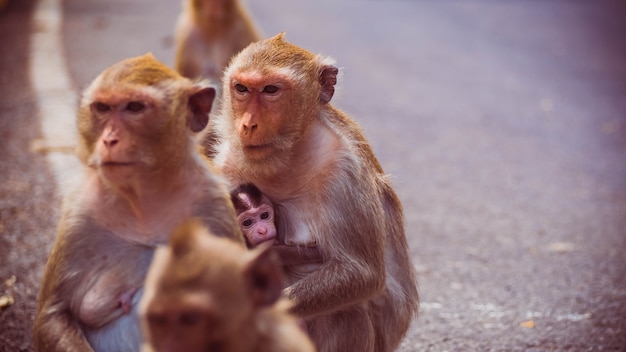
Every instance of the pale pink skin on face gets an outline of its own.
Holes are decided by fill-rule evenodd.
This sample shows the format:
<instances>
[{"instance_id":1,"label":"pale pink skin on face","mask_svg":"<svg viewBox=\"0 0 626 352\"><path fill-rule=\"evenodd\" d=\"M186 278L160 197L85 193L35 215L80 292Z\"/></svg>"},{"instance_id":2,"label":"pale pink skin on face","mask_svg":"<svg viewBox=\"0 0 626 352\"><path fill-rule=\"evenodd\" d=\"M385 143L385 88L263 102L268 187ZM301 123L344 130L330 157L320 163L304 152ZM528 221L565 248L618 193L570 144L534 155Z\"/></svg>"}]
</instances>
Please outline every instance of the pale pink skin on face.
<instances>
[{"instance_id":1,"label":"pale pink skin on face","mask_svg":"<svg viewBox=\"0 0 626 352\"><path fill-rule=\"evenodd\" d=\"M268 241L276 241L276 228L274 222L274 209L269 205L264 203L259 206L251 208L238 215L238 221L246 238L251 246L256 246L261 243Z\"/></svg>"}]
</instances>

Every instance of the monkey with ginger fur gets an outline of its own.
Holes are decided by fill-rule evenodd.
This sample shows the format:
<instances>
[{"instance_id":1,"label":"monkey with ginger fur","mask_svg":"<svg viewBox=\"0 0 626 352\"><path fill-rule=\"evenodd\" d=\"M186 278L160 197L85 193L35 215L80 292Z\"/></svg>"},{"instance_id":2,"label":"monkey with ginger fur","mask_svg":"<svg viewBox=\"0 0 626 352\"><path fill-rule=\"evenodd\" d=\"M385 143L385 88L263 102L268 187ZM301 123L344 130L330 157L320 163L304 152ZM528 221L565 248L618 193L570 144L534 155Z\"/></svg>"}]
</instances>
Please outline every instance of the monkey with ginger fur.
<instances>
[{"instance_id":1,"label":"monkey with ginger fur","mask_svg":"<svg viewBox=\"0 0 626 352\"><path fill-rule=\"evenodd\" d=\"M77 151L78 157L85 166L84 174L72 193L65 198L57 236L47 262L39 297L34 332L35 347L40 351L138 351L141 342L136 308L143 290L143 282L156 245L166 243L171 232L184 219L197 216L214 235L231 239L243 247L245 243L236 221L236 216L222 180L212 172L206 158L198 152L195 134L205 128L215 95L215 89L184 78L158 61L150 54L118 62L98 76L83 93L77 119L80 141Z\"/></svg>"},{"instance_id":2,"label":"monkey with ginger fur","mask_svg":"<svg viewBox=\"0 0 626 352\"><path fill-rule=\"evenodd\" d=\"M408 250L401 204L359 127L351 118L330 104L334 93L338 70L331 59L316 55L285 41L281 33L269 39L253 43L233 58L224 75L221 113L214 118L222 140L216 147L215 164L232 186L250 182L255 184L272 202L280 215L276 228L287 246L318 246L323 262L286 266L289 286L283 292L294 301L293 313L305 320L307 330L319 351L390 352L397 347L417 312L419 300L415 275Z\"/></svg>"},{"instance_id":3,"label":"monkey with ginger fur","mask_svg":"<svg viewBox=\"0 0 626 352\"><path fill-rule=\"evenodd\" d=\"M209 351L234 352L314 352L313 344L297 324L296 319L287 313L289 302L280 298L284 277L278 256L266 246L249 251L227 240L213 236L197 221L190 220L177 228L171 238L169 246L158 248L147 276L145 294L140 303L140 313L144 335L146 340L142 352L160 352L171 351L202 352Z\"/></svg>"},{"instance_id":4,"label":"monkey with ginger fur","mask_svg":"<svg viewBox=\"0 0 626 352\"><path fill-rule=\"evenodd\" d=\"M223 71L232 57L252 42L262 39L239 0L185 0L183 10L179 16L175 32L176 44L175 69L182 75L191 79L195 79L199 77L207 78L214 82L220 82Z\"/></svg>"}]
</instances>

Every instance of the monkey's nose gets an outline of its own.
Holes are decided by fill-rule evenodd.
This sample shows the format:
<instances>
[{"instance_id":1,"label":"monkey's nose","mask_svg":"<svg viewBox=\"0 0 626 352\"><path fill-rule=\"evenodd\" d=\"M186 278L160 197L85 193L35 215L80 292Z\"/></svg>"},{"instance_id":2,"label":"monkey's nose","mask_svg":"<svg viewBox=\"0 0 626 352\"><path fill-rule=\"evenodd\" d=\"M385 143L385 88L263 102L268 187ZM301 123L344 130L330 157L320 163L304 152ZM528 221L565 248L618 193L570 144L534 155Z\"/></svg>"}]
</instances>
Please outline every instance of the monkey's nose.
<instances>
[{"instance_id":1,"label":"monkey's nose","mask_svg":"<svg viewBox=\"0 0 626 352\"><path fill-rule=\"evenodd\" d=\"M118 144L118 139L114 138L107 138L103 140L103 142L106 148L110 149L111 148L117 144Z\"/></svg>"},{"instance_id":2,"label":"monkey's nose","mask_svg":"<svg viewBox=\"0 0 626 352\"><path fill-rule=\"evenodd\" d=\"M259 126L255 123L245 123L243 124L244 132L247 133L251 133L255 131L258 127Z\"/></svg>"},{"instance_id":3,"label":"monkey's nose","mask_svg":"<svg viewBox=\"0 0 626 352\"><path fill-rule=\"evenodd\" d=\"M250 133L254 132L258 127L257 123L253 121L253 118L251 113L245 112L242 120L242 124L243 132L247 134Z\"/></svg>"}]
</instances>

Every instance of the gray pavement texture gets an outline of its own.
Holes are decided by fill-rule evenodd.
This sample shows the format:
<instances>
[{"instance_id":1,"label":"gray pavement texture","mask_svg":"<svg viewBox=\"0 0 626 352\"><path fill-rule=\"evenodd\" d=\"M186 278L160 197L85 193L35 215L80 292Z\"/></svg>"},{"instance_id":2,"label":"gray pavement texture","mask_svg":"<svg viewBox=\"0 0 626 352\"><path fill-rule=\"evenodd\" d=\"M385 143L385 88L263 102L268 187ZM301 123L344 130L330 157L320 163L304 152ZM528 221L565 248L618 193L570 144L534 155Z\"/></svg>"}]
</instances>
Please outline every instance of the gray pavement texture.
<instances>
[{"instance_id":1,"label":"gray pavement texture","mask_svg":"<svg viewBox=\"0 0 626 352\"><path fill-rule=\"evenodd\" d=\"M59 200L55 193L54 184L44 156L30 154L29 149L30 140L40 137L37 104L29 84L30 17L33 1L12 1L5 10L0 10L0 234L0 299L11 297L15 303L4 309L0 306L0 352L32 351L31 328L35 313L36 300L44 264L53 238L58 215L57 204Z\"/></svg>"},{"instance_id":2,"label":"gray pavement texture","mask_svg":"<svg viewBox=\"0 0 626 352\"><path fill-rule=\"evenodd\" d=\"M419 278L423 307L398 351L626 351L626 39L626 5L620 1L330 1L249 0L245 3L266 36L286 30L288 41L335 58L343 75L333 103L353 116L360 123L403 201L411 253ZM12 295L16 303L0 312L0 351L32 351L30 331L38 282L58 215L58 200L44 158L26 152L29 140L39 136L36 106L27 76L30 1L12 1L0 14L0 216L0 295ZM73 82L79 91L102 70L120 59L151 51L168 65L174 61L172 31L180 5L176 0L64 0L64 48ZM10 286L2 283L16 275L16 283Z\"/></svg>"}]
</instances>

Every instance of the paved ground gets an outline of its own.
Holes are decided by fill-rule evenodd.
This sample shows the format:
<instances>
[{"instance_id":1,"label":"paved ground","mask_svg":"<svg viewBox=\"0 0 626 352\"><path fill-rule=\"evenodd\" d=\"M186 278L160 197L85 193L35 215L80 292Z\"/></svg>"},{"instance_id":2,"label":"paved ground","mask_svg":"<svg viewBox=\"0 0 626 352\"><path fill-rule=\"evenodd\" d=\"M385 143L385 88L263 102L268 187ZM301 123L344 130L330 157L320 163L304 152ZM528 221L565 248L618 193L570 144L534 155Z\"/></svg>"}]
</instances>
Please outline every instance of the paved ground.
<instances>
[{"instance_id":1,"label":"paved ground","mask_svg":"<svg viewBox=\"0 0 626 352\"><path fill-rule=\"evenodd\" d=\"M411 251L419 276L423 308L399 351L626 351L626 39L626 6L617 1L395 1L268 0L247 2L265 36L285 30L291 42L334 57L344 73L334 103L358 119L403 200ZM0 312L0 351L32 351L30 335L37 284L56 223L58 195L44 157L27 152L30 139L40 136L37 108L28 74L31 0L12 0L0 13L0 165L0 295L11 296L16 303ZM173 61L172 30L180 4L167 0L64 0L64 51L72 81L78 91L103 69L121 59L150 51L170 65Z\"/></svg>"}]
</instances>

